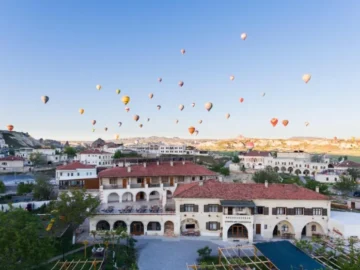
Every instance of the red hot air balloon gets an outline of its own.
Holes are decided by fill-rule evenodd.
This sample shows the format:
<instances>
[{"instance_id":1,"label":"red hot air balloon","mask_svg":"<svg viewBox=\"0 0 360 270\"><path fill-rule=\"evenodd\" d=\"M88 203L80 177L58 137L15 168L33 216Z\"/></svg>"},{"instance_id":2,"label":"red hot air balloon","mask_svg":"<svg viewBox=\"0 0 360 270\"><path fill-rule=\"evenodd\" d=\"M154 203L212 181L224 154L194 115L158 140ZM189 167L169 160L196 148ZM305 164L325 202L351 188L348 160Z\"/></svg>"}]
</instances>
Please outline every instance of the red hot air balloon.
<instances>
[{"instance_id":1,"label":"red hot air balloon","mask_svg":"<svg viewBox=\"0 0 360 270\"><path fill-rule=\"evenodd\" d=\"M188 128L189 133L192 135L195 131L195 127L192 126Z\"/></svg>"},{"instance_id":2,"label":"red hot air balloon","mask_svg":"<svg viewBox=\"0 0 360 270\"><path fill-rule=\"evenodd\" d=\"M244 100L245 99L241 97L239 101L240 101L241 104Z\"/></svg>"},{"instance_id":3,"label":"red hot air balloon","mask_svg":"<svg viewBox=\"0 0 360 270\"><path fill-rule=\"evenodd\" d=\"M277 124L278 122L278 119L276 118L272 118L270 121L270 122L274 128Z\"/></svg>"},{"instance_id":4,"label":"red hot air balloon","mask_svg":"<svg viewBox=\"0 0 360 270\"><path fill-rule=\"evenodd\" d=\"M282 123L285 127L288 125L289 121L287 120L283 120Z\"/></svg>"},{"instance_id":5,"label":"red hot air balloon","mask_svg":"<svg viewBox=\"0 0 360 270\"><path fill-rule=\"evenodd\" d=\"M7 125L8 132L9 131L13 131L14 127L13 125Z\"/></svg>"},{"instance_id":6,"label":"red hot air balloon","mask_svg":"<svg viewBox=\"0 0 360 270\"><path fill-rule=\"evenodd\" d=\"M247 142L246 145L245 145L248 150L250 150L254 148L254 143L252 142Z\"/></svg>"}]
</instances>

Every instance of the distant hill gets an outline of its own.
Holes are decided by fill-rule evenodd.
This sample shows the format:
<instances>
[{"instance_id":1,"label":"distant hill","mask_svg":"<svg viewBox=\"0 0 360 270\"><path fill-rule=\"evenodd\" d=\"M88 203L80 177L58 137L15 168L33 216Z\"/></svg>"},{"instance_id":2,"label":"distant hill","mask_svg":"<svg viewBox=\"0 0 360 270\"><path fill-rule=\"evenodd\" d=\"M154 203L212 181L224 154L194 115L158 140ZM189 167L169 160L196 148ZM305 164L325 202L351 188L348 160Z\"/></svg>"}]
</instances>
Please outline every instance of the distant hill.
<instances>
[{"instance_id":1,"label":"distant hill","mask_svg":"<svg viewBox=\"0 0 360 270\"><path fill-rule=\"evenodd\" d=\"M50 146L58 147L62 145L59 141L51 140L45 140L41 139L39 140L35 139L32 137L27 133L14 131L10 132L6 130L0 130L0 139L4 139L6 144L11 148L12 148L16 149L25 147L34 148L52 147Z\"/></svg>"}]
</instances>

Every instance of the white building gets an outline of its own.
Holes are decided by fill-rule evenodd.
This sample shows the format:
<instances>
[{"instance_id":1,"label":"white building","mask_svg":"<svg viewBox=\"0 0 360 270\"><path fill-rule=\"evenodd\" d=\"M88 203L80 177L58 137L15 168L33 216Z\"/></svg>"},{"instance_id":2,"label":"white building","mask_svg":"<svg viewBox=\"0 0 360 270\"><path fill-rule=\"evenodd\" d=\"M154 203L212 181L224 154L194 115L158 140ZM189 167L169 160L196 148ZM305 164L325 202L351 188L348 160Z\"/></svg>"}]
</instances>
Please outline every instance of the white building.
<instances>
[{"instance_id":1,"label":"white building","mask_svg":"<svg viewBox=\"0 0 360 270\"><path fill-rule=\"evenodd\" d=\"M336 211L332 211L331 214L329 222L329 236L337 238L340 238L347 239L351 237L356 237L360 239L360 214L358 213L344 212Z\"/></svg>"},{"instance_id":2,"label":"white building","mask_svg":"<svg viewBox=\"0 0 360 270\"><path fill-rule=\"evenodd\" d=\"M59 149L35 149L34 148L33 153L40 153L46 160L46 162L56 163L61 162L67 161L68 159L68 158L67 154L60 154L60 153Z\"/></svg>"},{"instance_id":3,"label":"white building","mask_svg":"<svg viewBox=\"0 0 360 270\"><path fill-rule=\"evenodd\" d=\"M113 154L111 153L95 149L96 150L86 150L80 153L78 153L75 160L76 160L84 164L94 165L102 167L112 167L112 158Z\"/></svg>"},{"instance_id":4,"label":"white building","mask_svg":"<svg viewBox=\"0 0 360 270\"><path fill-rule=\"evenodd\" d=\"M25 158L23 159L28 160L30 156L30 155L33 151L35 149L31 148L20 148L15 150L15 156Z\"/></svg>"},{"instance_id":5,"label":"white building","mask_svg":"<svg viewBox=\"0 0 360 270\"><path fill-rule=\"evenodd\" d=\"M94 165L86 165L79 162L74 162L69 164L56 167L56 183L59 187L59 190L66 190L73 189L84 188L89 191L90 190L94 190L97 194L99 190L99 179L98 181L96 166Z\"/></svg>"},{"instance_id":6,"label":"white building","mask_svg":"<svg viewBox=\"0 0 360 270\"><path fill-rule=\"evenodd\" d=\"M335 167L328 162L330 162L329 158L325 157L323 158L323 162L311 162L311 155L307 153L301 152L295 152L277 153L277 157L273 157L270 152L256 151L251 151L244 153L239 153L238 158L239 156L240 161L245 167L247 169L251 169L260 170L269 167L273 168L275 171L279 172L290 173L298 175L313 175L326 169Z\"/></svg>"},{"instance_id":7,"label":"white building","mask_svg":"<svg viewBox=\"0 0 360 270\"><path fill-rule=\"evenodd\" d=\"M0 139L0 149L3 148L8 148L8 146L5 141L5 139L1 138Z\"/></svg>"},{"instance_id":8,"label":"white building","mask_svg":"<svg viewBox=\"0 0 360 270\"><path fill-rule=\"evenodd\" d=\"M26 170L28 171L31 169L29 168L25 168L24 165L24 159L20 157L14 156L6 156L8 157L4 157L0 158L0 173L19 172L25 172Z\"/></svg>"},{"instance_id":9,"label":"white building","mask_svg":"<svg viewBox=\"0 0 360 270\"><path fill-rule=\"evenodd\" d=\"M202 181L216 178L216 173L210 171L204 167L187 161L181 162L173 162L160 162L146 163L125 167L117 167L104 170L99 173L101 208L99 214L90 219L90 230L104 230L115 229L119 226L126 226L129 233L137 235L147 234L152 235L157 235L172 234L179 235L180 231L179 217L174 213L175 205L172 196L176 188L179 183L188 183ZM111 211L106 209L111 209L112 206L115 209Z\"/></svg>"},{"instance_id":10,"label":"white building","mask_svg":"<svg viewBox=\"0 0 360 270\"><path fill-rule=\"evenodd\" d=\"M220 237L225 241L230 240L238 240L252 243L254 239L261 240L269 240L275 238L293 238L300 239L304 236L308 237L316 234L321 235L327 234L330 209L330 199L326 196L296 185L272 184L250 184L228 183L211 180L201 183L180 184L174 194L177 215L180 215L181 233L185 235L200 235Z\"/></svg>"},{"instance_id":11,"label":"white building","mask_svg":"<svg viewBox=\"0 0 360 270\"><path fill-rule=\"evenodd\" d=\"M167 144L161 143L159 144L139 144L127 145L126 148L141 154L152 154L157 156L164 155L209 155L207 151L200 151L198 150L193 147L180 144Z\"/></svg>"},{"instance_id":12,"label":"white building","mask_svg":"<svg viewBox=\"0 0 360 270\"><path fill-rule=\"evenodd\" d=\"M120 151L124 149L123 145L122 144L120 145L112 143L106 143L102 148L103 151L108 152L114 154L118 151Z\"/></svg>"}]
</instances>

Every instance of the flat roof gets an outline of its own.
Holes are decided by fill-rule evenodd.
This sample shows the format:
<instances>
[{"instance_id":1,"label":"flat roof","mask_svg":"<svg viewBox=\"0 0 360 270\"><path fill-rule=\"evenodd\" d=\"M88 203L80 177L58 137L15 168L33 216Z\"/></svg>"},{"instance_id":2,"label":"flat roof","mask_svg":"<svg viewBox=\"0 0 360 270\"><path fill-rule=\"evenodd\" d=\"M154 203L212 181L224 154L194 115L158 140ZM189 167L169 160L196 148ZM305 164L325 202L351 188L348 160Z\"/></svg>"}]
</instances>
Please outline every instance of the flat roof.
<instances>
[{"instance_id":1,"label":"flat roof","mask_svg":"<svg viewBox=\"0 0 360 270\"><path fill-rule=\"evenodd\" d=\"M337 221L340 223L347 225L359 225L360 227L360 213L352 212L333 211L331 211L330 214L330 219L332 219Z\"/></svg>"}]
</instances>

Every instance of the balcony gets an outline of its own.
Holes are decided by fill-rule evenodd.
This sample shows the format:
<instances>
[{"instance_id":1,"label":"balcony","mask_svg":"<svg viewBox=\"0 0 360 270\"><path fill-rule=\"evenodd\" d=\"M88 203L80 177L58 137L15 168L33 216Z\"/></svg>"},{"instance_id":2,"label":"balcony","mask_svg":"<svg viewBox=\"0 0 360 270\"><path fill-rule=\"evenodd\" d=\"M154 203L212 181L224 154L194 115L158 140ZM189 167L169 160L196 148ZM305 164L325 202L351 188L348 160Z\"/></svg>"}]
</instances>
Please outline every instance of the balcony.
<instances>
[{"instance_id":1,"label":"balcony","mask_svg":"<svg viewBox=\"0 0 360 270\"><path fill-rule=\"evenodd\" d=\"M119 203L103 204L99 207L97 215L175 215L175 210L171 205L167 205L164 207L157 202L150 203L152 202L141 202Z\"/></svg>"},{"instance_id":2,"label":"balcony","mask_svg":"<svg viewBox=\"0 0 360 270\"><path fill-rule=\"evenodd\" d=\"M153 184L152 183L148 184L148 187L151 188L157 187L161 187L161 184L160 183L156 184Z\"/></svg>"},{"instance_id":3,"label":"balcony","mask_svg":"<svg viewBox=\"0 0 360 270\"><path fill-rule=\"evenodd\" d=\"M130 184L130 188L143 188L146 186L144 185L140 183L141 184Z\"/></svg>"},{"instance_id":4,"label":"balcony","mask_svg":"<svg viewBox=\"0 0 360 270\"><path fill-rule=\"evenodd\" d=\"M173 187L174 185L175 184L167 183L163 183L163 187Z\"/></svg>"},{"instance_id":5,"label":"balcony","mask_svg":"<svg viewBox=\"0 0 360 270\"><path fill-rule=\"evenodd\" d=\"M124 185L118 185L114 184L112 185L103 185L103 188L106 189L125 189L127 188L122 186Z\"/></svg>"}]
</instances>

